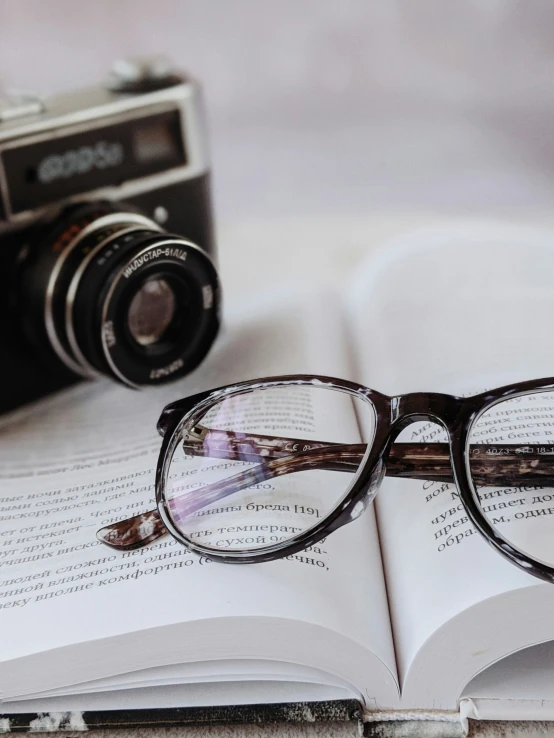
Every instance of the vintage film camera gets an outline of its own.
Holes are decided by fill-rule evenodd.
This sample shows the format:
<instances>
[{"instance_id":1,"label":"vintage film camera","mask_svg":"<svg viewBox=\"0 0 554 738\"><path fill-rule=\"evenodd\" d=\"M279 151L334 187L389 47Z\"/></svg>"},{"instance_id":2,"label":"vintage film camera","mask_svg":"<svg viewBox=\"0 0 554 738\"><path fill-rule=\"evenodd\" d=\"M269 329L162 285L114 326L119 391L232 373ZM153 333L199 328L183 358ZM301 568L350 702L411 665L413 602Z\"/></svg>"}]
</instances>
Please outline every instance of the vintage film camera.
<instances>
[{"instance_id":1,"label":"vintage film camera","mask_svg":"<svg viewBox=\"0 0 554 738\"><path fill-rule=\"evenodd\" d=\"M164 382L190 372L205 356L218 332L220 292L215 260L207 148L200 89L196 82L176 74L163 59L119 61L106 85L57 96L47 101L27 96L0 101L0 413L64 387L80 377L109 376L133 387Z\"/></svg>"}]
</instances>

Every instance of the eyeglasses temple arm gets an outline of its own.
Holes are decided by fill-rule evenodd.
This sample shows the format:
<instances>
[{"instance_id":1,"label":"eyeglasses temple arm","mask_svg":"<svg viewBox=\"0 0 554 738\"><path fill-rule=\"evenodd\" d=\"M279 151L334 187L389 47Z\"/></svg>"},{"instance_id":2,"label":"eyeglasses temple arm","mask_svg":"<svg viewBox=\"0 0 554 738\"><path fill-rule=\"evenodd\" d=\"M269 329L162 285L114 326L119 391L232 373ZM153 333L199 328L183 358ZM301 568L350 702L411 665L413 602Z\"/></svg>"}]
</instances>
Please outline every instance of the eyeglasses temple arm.
<instances>
[{"instance_id":1,"label":"eyeglasses temple arm","mask_svg":"<svg viewBox=\"0 0 554 738\"><path fill-rule=\"evenodd\" d=\"M328 464L332 455L346 459L352 449L357 448L358 457L352 457L355 472L362 460L366 448L366 444L344 444L306 439L277 437L260 434L250 434L208 429L198 425L183 443L184 452L195 455L255 462L271 459L289 457L300 459L303 453L317 449L329 449L332 453L325 453L321 460ZM532 482L554 485L554 446L536 446L517 444L475 444L470 446L470 464L472 477L477 484L519 486ZM449 443L413 443L395 442L391 447L386 457L386 476L423 480L437 480L454 483Z\"/></svg>"},{"instance_id":2,"label":"eyeglasses temple arm","mask_svg":"<svg viewBox=\"0 0 554 738\"><path fill-rule=\"evenodd\" d=\"M197 439L189 438L183 444L185 451L192 455L256 462L263 461L258 466L203 488L175 498L173 516L178 521L217 501L260 482L274 477L310 469L356 472L363 458L366 448L365 444L343 444L318 442L304 439L278 438L269 436L239 434L202 429L202 436ZM531 481L554 484L553 464L537 465L537 452L531 447L512 445L481 445L472 447L471 470L477 484L486 481L489 486L527 483ZM450 460L450 450L448 444L397 443L392 445L387 458L386 476L439 481L450 483L454 482ZM122 551L144 546L167 532L157 509L147 512L105 527L98 531L97 536L103 542Z\"/></svg>"},{"instance_id":3,"label":"eyeglasses temple arm","mask_svg":"<svg viewBox=\"0 0 554 738\"><path fill-rule=\"evenodd\" d=\"M313 469L356 472L363 454L364 447L354 445L341 447L345 450L337 455L337 449L324 448L308 450L298 455L271 460L219 481L185 493L170 500L171 516L176 523L189 517L200 510L241 490L276 477L300 471ZM167 532L158 510L154 509L106 526L97 531L97 538L104 543L120 550L129 550L143 546Z\"/></svg>"}]
</instances>

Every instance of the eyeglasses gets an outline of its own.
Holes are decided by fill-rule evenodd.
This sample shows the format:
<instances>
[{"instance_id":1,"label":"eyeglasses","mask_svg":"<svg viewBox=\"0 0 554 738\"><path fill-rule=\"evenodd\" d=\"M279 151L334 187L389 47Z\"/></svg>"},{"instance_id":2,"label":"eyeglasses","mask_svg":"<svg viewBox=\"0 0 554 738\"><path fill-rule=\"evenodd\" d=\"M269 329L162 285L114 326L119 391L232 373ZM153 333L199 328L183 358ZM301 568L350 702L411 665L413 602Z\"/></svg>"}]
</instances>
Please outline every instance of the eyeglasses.
<instances>
[{"instance_id":1,"label":"eyeglasses","mask_svg":"<svg viewBox=\"0 0 554 738\"><path fill-rule=\"evenodd\" d=\"M118 550L138 549L168 532L192 551L218 561L234 563L258 563L286 557L311 546L360 515L374 497L384 476L423 481L419 492L410 485L410 494L422 494L439 512L435 522L448 520L437 537L439 547L474 528L504 557L535 576L554 583L554 505L554 378L519 383L465 398L435 393L414 393L390 397L350 381L312 375L294 375L244 382L188 397L165 407L157 424L163 439L156 474L156 509L104 527L96 534L101 541Z\"/></svg>"}]
</instances>

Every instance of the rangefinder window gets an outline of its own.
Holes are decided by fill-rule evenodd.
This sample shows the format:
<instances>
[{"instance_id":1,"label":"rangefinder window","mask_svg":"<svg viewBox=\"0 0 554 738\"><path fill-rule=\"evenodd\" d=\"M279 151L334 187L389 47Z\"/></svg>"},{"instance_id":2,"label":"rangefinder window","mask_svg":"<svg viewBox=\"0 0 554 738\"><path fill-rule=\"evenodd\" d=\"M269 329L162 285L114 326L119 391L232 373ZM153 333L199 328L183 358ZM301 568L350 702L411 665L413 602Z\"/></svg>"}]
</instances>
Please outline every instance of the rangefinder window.
<instances>
[{"instance_id":1,"label":"rangefinder window","mask_svg":"<svg viewBox=\"0 0 554 738\"><path fill-rule=\"evenodd\" d=\"M11 210L15 214L67 198L73 195L163 172L187 164L187 159L181 129L181 119L178 111L169 111L83 132L8 149L0 154L8 183L8 193Z\"/></svg>"}]
</instances>

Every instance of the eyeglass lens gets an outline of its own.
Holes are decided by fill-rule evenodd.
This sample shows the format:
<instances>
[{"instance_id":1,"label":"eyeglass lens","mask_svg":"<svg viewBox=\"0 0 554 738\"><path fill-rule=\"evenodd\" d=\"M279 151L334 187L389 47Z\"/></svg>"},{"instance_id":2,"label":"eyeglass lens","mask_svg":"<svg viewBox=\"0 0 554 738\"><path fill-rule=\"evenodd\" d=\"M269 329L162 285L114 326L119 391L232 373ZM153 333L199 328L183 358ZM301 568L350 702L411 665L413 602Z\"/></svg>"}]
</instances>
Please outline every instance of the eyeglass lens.
<instances>
[{"instance_id":1,"label":"eyeglass lens","mask_svg":"<svg viewBox=\"0 0 554 738\"><path fill-rule=\"evenodd\" d=\"M554 509L554 391L543 391L519 396L499 402L486 409L474 422L469 437L469 465L475 496L485 518L504 539L528 556L554 567L554 536L552 532ZM532 472L532 480L522 486L521 480ZM496 465L486 464L491 457L495 457Z\"/></svg>"},{"instance_id":2,"label":"eyeglass lens","mask_svg":"<svg viewBox=\"0 0 554 738\"><path fill-rule=\"evenodd\" d=\"M204 416L183 429L171 460L165 494L169 514L176 528L188 541L219 551L243 551L273 546L287 541L315 526L336 508L354 482L374 433L375 415L372 405L367 401L328 387L308 384L269 387L227 397L209 409Z\"/></svg>"}]
</instances>

